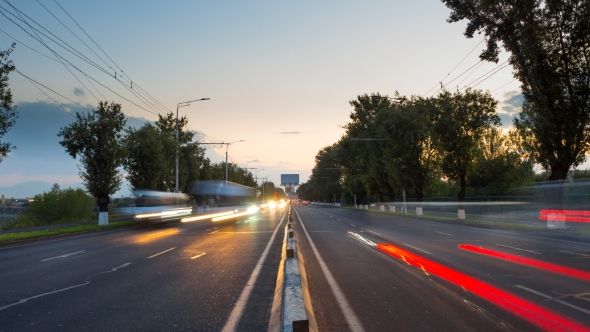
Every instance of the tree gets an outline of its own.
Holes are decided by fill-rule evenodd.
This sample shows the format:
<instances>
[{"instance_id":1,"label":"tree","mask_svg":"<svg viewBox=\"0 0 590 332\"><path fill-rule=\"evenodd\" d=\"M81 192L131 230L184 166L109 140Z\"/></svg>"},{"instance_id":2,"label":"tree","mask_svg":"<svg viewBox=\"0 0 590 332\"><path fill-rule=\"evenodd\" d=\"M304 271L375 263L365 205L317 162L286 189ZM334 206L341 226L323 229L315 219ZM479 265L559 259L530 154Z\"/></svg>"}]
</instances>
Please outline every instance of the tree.
<instances>
[{"instance_id":1,"label":"tree","mask_svg":"<svg viewBox=\"0 0 590 332\"><path fill-rule=\"evenodd\" d=\"M377 122L379 126L380 136L387 139L383 157L388 173L397 173L398 181L402 183L405 188L413 187L417 203L422 202L425 188L431 180L432 172L438 157L432 137L433 126L432 121L433 106L431 101L420 97L414 96L407 98L398 96L399 103L394 103L389 109L377 116ZM421 214L421 206L417 205L417 214Z\"/></svg>"},{"instance_id":2,"label":"tree","mask_svg":"<svg viewBox=\"0 0 590 332\"><path fill-rule=\"evenodd\" d=\"M361 181L365 184L368 194L373 196L378 195L382 200L386 194L391 201L395 196L388 174L385 170L385 161L382 157L383 153L383 144L378 141L348 141L353 144L347 144L347 150L341 152L356 159L356 165L359 169L358 175ZM345 131L345 138L379 139L378 124L376 120L378 114L385 112L391 105L391 99L387 96L383 96L377 93L369 95L359 95L356 99L349 102L354 109L350 116L351 121L344 126Z\"/></svg>"},{"instance_id":3,"label":"tree","mask_svg":"<svg viewBox=\"0 0 590 332\"><path fill-rule=\"evenodd\" d=\"M510 140L510 134L503 134L501 130L497 128L490 128L484 131L477 144L477 147L474 151L474 164L468 173L467 178L469 190L473 195L505 195L510 188L523 183L532 176L532 164L520 156Z\"/></svg>"},{"instance_id":4,"label":"tree","mask_svg":"<svg viewBox=\"0 0 590 332\"><path fill-rule=\"evenodd\" d=\"M86 114L76 113L76 121L61 129L58 135L64 139L60 143L73 158L80 157L81 170L80 175L88 192L95 197L99 208L99 225L108 225L108 207L110 196L120 188L122 177L119 169L122 165L125 154L123 139L123 131L126 121L119 104L103 102L99 102L98 108Z\"/></svg>"},{"instance_id":5,"label":"tree","mask_svg":"<svg viewBox=\"0 0 590 332\"><path fill-rule=\"evenodd\" d=\"M13 60L8 60L9 55L14 49L16 45L14 42L6 51L0 51L0 139L4 136L14 124L16 119L18 116L16 111L17 107L13 103L12 95L11 91L8 87L8 74L16 69L12 61ZM16 147L8 142L0 142L0 162Z\"/></svg>"},{"instance_id":6,"label":"tree","mask_svg":"<svg viewBox=\"0 0 590 332\"><path fill-rule=\"evenodd\" d=\"M452 94L448 91L444 91L436 97L433 113L433 129L434 137L433 142L437 143L437 148L441 156L441 170L448 178L459 182L460 190L458 194L459 210L459 218L464 218L464 203L467 185L467 173L474 157L473 151L478 141L487 129L494 125L500 125L500 119L496 112L497 101L493 98L489 92L485 93L479 90L473 90L469 88L464 92L457 92Z\"/></svg>"},{"instance_id":7,"label":"tree","mask_svg":"<svg viewBox=\"0 0 590 332\"><path fill-rule=\"evenodd\" d=\"M159 119L155 124L161 133L160 137L162 148L163 164L165 168L162 175L162 180L160 184L160 190L174 192L176 188L176 152L178 148L179 168L179 191L187 193L190 191L192 183L199 179L199 172L204 166L205 157L204 154L204 149L199 146L198 142L193 142L196 133L185 129L188 124L188 119L184 116L178 119L178 139L176 139L176 116L172 113L168 113L164 116L158 115Z\"/></svg>"},{"instance_id":8,"label":"tree","mask_svg":"<svg viewBox=\"0 0 590 332\"><path fill-rule=\"evenodd\" d=\"M483 60L498 62L499 43L510 53L509 64L513 66L515 76L521 83L521 89L526 102L519 116L514 122L522 135L533 137L535 142L530 146L534 151L534 160L550 171L549 181L565 180L570 168L581 164L590 148L589 126L590 122L590 7L587 0L567 0L559 1L537 0L497 0L493 1L453 0L442 0L452 11L448 22L455 22L465 19L469 21L464 34L471 39L475 32L483 32L487 39L487 49L479 56ZM556 205L561 205L561 186L551 186L558 191L552 193Z\"/></svg>"},{"instance_id":9,"label":"tree","mask_svg":"<svg viewBox=\"0 0 590 332\"><path fill-rule=\"evenodd\" d=\"M124 167L127 173L127 178L130 184L131 190L147 189L152 190L166 190L167 187L164 181L166 172L170 168L169 161L165 159L164 147L170 145L163 142L163 140L171 139L167 135L163 135L159 128L147 122L141 129L128 128L126 132L125 142L127 153L124 162Z\"/></svg>"}]
</instances>

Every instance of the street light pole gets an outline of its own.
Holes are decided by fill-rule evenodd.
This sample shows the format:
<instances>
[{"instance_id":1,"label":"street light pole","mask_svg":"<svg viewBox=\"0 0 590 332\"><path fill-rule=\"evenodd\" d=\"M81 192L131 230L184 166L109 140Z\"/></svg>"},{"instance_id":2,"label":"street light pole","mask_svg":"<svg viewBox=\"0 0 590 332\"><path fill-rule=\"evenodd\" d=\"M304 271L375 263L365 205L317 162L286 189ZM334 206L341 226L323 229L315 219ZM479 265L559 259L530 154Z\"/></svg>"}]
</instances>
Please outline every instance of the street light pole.
<instances>
[{"instance_id":1,"label":"street light pole","mask_svg":"<svg viewBox=\"0 0 590 332\"><path fill-rule=\"evenodd\" d=\"M210 98L202 98L200 99L183 102L177 104L176 121L175 131L176 145L176 160L175 175L176 173L175 180L175 193L179 193L179 145L178 138L179 134L178 125L178 111L180 107L182 107L189 106L191 102L201 101L206 100L210 100Z\"/></svg>"}]
</instances>

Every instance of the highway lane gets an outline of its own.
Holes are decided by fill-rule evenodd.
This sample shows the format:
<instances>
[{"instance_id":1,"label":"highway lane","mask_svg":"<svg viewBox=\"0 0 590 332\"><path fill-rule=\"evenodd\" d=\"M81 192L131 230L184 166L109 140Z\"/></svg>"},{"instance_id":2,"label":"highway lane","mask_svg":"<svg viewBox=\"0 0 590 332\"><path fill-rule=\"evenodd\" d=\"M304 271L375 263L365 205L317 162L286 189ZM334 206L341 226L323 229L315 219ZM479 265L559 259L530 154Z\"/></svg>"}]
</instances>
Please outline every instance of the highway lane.
<instances>
[{"instance_id":1,"label":"highway lane","mask_svg":"<svg viewBox=\"0 0 590 332\"><path fill-rule=\"evenodd\" d=\"M360 238L379 244L390 244L480 281L565 317L568 322L590 325L590 281L558 273L547 271L458 248L459 244L469 244L499 252L590 272L590 245L584 241L578 242L542 233L486 229L377 213L316 206L294 206L323 263L318 258L301 226L296 226L297 237L306 261L306 267L316 319L322 331L359 330L348 327L356 321L364 331L393 330L504 330L512 328L518 330L535 330L535 326L510 310L506 310L474 293L441 278L432 273L425 272L363 242ZM332 283L328 274L334 278Z\"/></svg>"},{"instance_id":2,"label":"highway lane","mask_svg":"<svg viewBox=\"0 0 590 332\"><path fill-rule=\"evenodd\" d=\"M0 331L92 330L101 331L195 330L202 331L220 331L233 319L235 331L258 331L266 329L273 296L283 236L280 224L284 225L284 214L277 211L257 215L249 219L217 223L202 221L186 223L174 222L133 229L84 235L53 241L3 248L0 251ZM255 269L259 274L253 277Z\"/></svg>"}]
</instances>

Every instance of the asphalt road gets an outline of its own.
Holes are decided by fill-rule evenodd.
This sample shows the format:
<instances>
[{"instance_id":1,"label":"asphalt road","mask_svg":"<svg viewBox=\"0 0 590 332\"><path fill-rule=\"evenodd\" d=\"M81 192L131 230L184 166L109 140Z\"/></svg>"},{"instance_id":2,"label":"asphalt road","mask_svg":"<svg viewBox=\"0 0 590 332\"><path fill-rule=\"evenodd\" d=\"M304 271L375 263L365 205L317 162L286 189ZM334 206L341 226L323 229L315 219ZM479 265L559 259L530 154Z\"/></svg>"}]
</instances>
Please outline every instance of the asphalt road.
<instances>
[{"instance_id":1,"label":"asphalt road","mask_svg":"<svg viewBox=\"0 0 590 332\"><path fill-rule=\"evenodd\" d=\"M274 291L283 238L284 213L276 211L261 214L246 220L214 223L210 221L200 221L188 223L173 222L146 227L77 236L64 239L4 248L0 248L0 331L221 331L225 327L227 331L265 331L267 327Z\"/></svg>"},{"instance_id":2,"label":"asphalt road","mask_svg":"<svg viewBox=\"0 0 590 332\"><path fill-rule=\"evenodd\" d=\"M487 229L378 213L319 206L296 206L295 233L305 260L312 305L320 331L532 331L544 329L560 330L569 323L572 328L589 329L590 323L590 243L582 240L574 241L542 232L516 231ZM459 248L460 243L517 258L522 257L587 272L577 277L571 275L572 271L559 272L544 270L494 256ZM393 255L373 244L391 244L400 255ZM483 296L469 287L484 287ZM511 307L505 303L516 300L522 301ZM558 320L557 325L545 325L553 319ZM538 310L536 314L527 316L531 311ZM452 280L457 273L459 280Z\"/></svg>"}]
</instances>

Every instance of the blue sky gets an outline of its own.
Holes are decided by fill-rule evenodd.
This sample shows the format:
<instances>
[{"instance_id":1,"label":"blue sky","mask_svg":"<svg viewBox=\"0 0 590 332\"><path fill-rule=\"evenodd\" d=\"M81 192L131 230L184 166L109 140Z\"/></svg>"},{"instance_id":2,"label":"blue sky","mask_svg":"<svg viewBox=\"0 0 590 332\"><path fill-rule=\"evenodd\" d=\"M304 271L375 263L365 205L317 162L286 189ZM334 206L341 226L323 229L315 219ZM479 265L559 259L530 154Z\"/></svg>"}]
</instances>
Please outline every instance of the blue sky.
<instances>
[{"instance_id":1,"label":"blue sky","mask_svg":"<svg viewBox=\"0 0 590 332\"><path fill-rule=\"evenodd\" d=\"M229 147L231 160L244 166L247 161L258 160L248 166L266 170L257 173L279 183L280 173L299 173L303 182L309 176L317 150L338 140L351 111L348 101L363 93L393 94L396 90L403 94L424 94L441 81L447 82L477 63L481 38L467 39L463 36L464 23L446 23L449 11L440 1L309 1L289 2L267 1L87 1L57 0L67 11L134 82L171 111L179 102L206 97L212 98L181 109L180 115L188 114L190 127L204 133L207 142L247 140ZM77 81L58 61L48 59L19 44L12 57L18 70L80 104L94 107L98 102L92 94L120 103L128 116L154 120L156 116L123 99L92 81L96 89L79 73ZM54 160L41 167L22 158L34 158L34 149L23 149L28 146L56 143L40 138L16 126L11 136L19 149L0 164L0 187L19 180L74 181L77 175L76 163L59 146L45 149L52 152L42 160ZM52 0L39 0L108 63L103 62L34 0L12 1L13 5L111 73L117 69ZM519 85L508 66L476 87L490 90L501 103L498 110L506 128L518 107ZM145 109L152 110L119 84L115 79L46 41L51 47L93 78ZM27 107L54 103L21 76L14 72L9 78L16 103ZM2 30L47 56L53 57L51 52L4 17L0 16ZM484 63L469 77L462 76L448 85L449 90L465 78L460 87L471 82L494 68L496 64ZM0 32L0 49L6 49L13 39ZM213 149L208 154L214 161L222 158L224 149ZM70 101L51 95L60 103L70 105ZM12 10L3 2L2 7Z\"/></svg>"}]
</instances>

